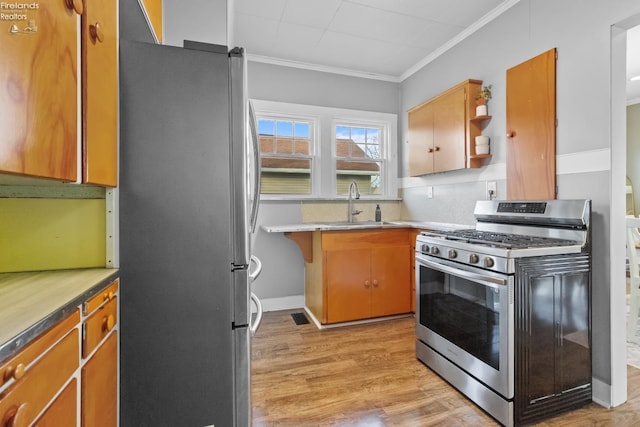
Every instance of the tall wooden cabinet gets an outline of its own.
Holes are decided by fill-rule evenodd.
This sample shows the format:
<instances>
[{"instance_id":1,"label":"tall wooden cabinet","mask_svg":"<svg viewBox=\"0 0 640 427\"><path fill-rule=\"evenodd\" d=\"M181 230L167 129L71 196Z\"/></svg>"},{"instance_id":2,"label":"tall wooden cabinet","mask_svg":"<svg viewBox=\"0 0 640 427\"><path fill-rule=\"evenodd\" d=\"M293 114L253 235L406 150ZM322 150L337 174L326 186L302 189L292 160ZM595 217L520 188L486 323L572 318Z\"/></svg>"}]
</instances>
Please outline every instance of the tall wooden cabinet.
<instances>
[{"instance_id":1,"label":"tall wooden cabinet","mask_svg":"<svg viewBox=\"0 0 640 427\"><path fill-rule=\"evenodd\" d=\"M80 0L62 0L51 2L39 2L37 8L20 9L20 19L7 23L9 30L0 34L0 107L0 125L3 130L0 135L0 173L4 173L113 186L117 185L117 0L100 0L84 3ZM12 9L0 9L0 13L17 13Z\"/></svg>"},{"instance_id":2,"label":"tall wooden cabinet","mask_svg":"<svg viewBox=\"0 0 640 427\"><path fill-rule=\"evenodd\" d=\"M82 182L115 187L117 183L118 137L118 47L117 4L116 0L92 0L85 2L85 10L82 17L82 69L83 91L82 103L83 109L83 164Z\"/></svg>"},{"instance_id":3,"label":"tall wooden cabinet","mask_svg":"<svg viewBox=\"0 0 640 427\"><path fill-rule=\"evenodd\" d=\"M478 156L475 151L475 137L481 134L483 121L475 117L475 94L481 89L482 81L476 80L467 80L455 86L408 111L409 149L409 176L417 176L432 173L465 168L474 168L482 166L491 156L487 154Z\"/></svg>"},{"instance_id":4,"label":"tall wooden cabinet","mask_svg":"<svg viewBox=\"0 0 640 427\"><path fill-rule=\"evenodd\" d=\"M507 199L516 200L539 200L556 198L556 49L551 49L506 71L506 118L507 134L506 153Z\"/></svg>"}]
</instances>

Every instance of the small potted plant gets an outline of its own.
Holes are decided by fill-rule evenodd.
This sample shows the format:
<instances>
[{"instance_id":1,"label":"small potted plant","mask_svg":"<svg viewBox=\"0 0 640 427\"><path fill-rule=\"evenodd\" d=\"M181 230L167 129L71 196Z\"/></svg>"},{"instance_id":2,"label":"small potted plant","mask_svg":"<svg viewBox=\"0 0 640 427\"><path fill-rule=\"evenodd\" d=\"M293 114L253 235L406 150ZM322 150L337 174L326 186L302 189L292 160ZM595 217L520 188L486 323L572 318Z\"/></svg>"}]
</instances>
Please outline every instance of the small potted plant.
<instances>
[{"instance_id":1,"label":"small potted plant","mask_svg":"<svg viewBox=\"0 0 640 427\"><path fill-rule=\"evenodd\" d=\"M488 85L482 87L476 95L475 98L477 107L476 108L476 116L483 116L488 114L487 105L488 101L491 99L492 95L491 88L492 90L492 85Z\"/></svg>"}]
</instances>

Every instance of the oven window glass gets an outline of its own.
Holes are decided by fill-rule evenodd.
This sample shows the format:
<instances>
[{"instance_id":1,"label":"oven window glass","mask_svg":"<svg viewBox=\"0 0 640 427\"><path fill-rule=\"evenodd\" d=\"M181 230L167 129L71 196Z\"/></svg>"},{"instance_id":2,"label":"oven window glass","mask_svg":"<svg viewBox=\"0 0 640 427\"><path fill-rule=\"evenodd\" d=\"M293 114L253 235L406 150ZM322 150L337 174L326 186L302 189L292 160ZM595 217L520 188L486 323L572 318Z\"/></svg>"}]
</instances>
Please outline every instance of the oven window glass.
<instances>
[{"instance_id":1,"label":"oven window glass","mask_svg":"<svg viewBox=\"0 0 640 427\"><path fill-rule=\"evenodd\" d=\"M497 370L499 370L500 329L499 324L500 296L498 291L478 283L420 266L419 281L419 299L420 323L427 328L436 333Z\"/></svg>"}]
</instances>

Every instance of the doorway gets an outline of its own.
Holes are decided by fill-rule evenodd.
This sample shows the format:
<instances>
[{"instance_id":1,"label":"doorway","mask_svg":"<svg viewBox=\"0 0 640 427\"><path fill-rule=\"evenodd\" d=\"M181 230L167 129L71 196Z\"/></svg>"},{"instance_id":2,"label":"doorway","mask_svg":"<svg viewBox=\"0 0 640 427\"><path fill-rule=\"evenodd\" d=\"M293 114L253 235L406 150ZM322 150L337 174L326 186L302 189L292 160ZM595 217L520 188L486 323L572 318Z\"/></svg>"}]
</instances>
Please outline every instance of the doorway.
<instances>
[{"instance_id":1,"label":"doorway","mask_svg":"<svg viewBox=\"0 0 640 427\"><path fill-rule=\"evenodd\" d=\"M610 251L611 260L610 273L611 346L611 406L618 406L627 400L626 292L625 287L616 285L625 281L624 261L626 253L625 243L626 227L624 221L612 220L625 217L626 211L626 160L627 156L626 139L626 117L627 95L626 91L627 71L627 41L628 31L640 24L640 13L618 23L611 28L611 181L610 230L611 234Z\"/></svg>"}]
</instances>

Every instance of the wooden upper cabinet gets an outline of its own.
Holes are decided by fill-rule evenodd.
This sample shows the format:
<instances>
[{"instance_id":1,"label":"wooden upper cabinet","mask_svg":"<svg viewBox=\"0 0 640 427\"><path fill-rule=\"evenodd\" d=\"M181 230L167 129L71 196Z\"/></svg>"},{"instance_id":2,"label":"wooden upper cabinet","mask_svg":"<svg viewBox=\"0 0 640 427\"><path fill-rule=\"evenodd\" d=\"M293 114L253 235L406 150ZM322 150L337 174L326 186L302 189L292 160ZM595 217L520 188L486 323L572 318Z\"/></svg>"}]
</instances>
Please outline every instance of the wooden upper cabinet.
<instances>
[{"instance_id":1,"label":"wooden upper cabinet","mask_svg":"<svg viewBox=\"0 0 640 427\"><path fill-rule=\"evenodd\" d=\"M434 171L433 128L433 106L430 104L426 104L421 107L409 111L408 115L409 137L408 157L409 165L409 172L410 176L418 176L435 172Z\"/></svg>"},{"instance_id":2,"label":"wooden upper cabinet","mask_svg":"<svg viewBox=\"0 0 640 427\"><path fill-rule=\"evenodd\" d=\"M82 36L83 104L84 121L83 138L83 182L114 187L117 185L118 131L117 27L117 3L113 0L93 0L86 3L82 21Z\"/></svg>"},{"instance_id":3,"label":"wooden upper cabinet","mask_svg":"<svg viewBox=\"0 0 640 427\"><path fill-rule=\"evenodd\" d=\"M26 15L26 20L3 21L3 29L0 33L0 129L0 171L10 173L72 181L77 179L77 150L79 138L78 113L78 99L79 93L77 48L79 33L79 16L67 8L65 1L38 2L38 9L20 10L20 14Z\"/></svg>"},{"instance_id":4,"label":"wooden upper cabinet","mask_svg":"<svg viewBox=\"0 0 640 427\"><path fill-rule=\"evenodd\" d=\"M480 167L490 155L476 156L475 151L475 137L481 134L481 122L475 121L475 105L474 98L475 94L480 88L482 81L476 80L467 80L453 87L420 105L408 110L408 128L409 142L408 155L409 175L414 176L459 169Z\"/></svg>"},{"instance_id":5,"label":"wooden upper cabinet","mask_svg":"<svg viewBox=\"0 0 640 427\"><path fill-rule=\"evenodd\" d=\"M157 43L162 43L163 39L163 9L162 0L142 0L143 8L151 30L155 38Z\"/></svg>"},{"instance_id":6,"label":"wooden upper cabinet","mask_svg":"<svg viewBox=\"0 0 640 427\"><path fill-rule=\"evenodd\" d=\"M433 111L434 115L433 124L433 134L435 156L434 157L434 171L439 172L443 171L461 169L465 167L465 141L466 119L465 108L466 86L458 86L452 90L444 93L437 101Z\"/></svg>"},{"instance_id":7,"label":"wooden upper cabinet","mask_svg":"<svg viewBox=\"0 0 640 427\"><path fill-rule=\"evenodd\" d=\"M556 49L552 49L508 70L506 74L506 82L507 92L506 96L507 156L506 168L507 176L507 199L520 200L556 199Z\"/></svg>"}]
</instances>

